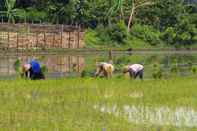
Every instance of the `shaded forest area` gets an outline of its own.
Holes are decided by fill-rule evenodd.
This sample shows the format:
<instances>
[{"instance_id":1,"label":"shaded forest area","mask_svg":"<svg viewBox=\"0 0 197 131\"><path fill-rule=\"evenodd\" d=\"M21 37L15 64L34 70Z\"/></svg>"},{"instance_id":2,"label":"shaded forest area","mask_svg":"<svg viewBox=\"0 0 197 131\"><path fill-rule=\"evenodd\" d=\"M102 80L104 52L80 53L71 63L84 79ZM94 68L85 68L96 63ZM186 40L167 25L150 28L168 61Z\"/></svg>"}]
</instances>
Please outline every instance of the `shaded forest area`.
<instances>
[{"instance_id":1,"label":"shaded forest area","mask_svg":"<svg viewBox=\"0 0 197 131\"><path fill-rule=\"evenodd\" d=\"M182 46L195 46L197 43L197 0L107 0L109 1L103 0L0 0L0 9L1 19L7 22L25 22L44 23L76 25L80 25L88 29L86 33L86 43L90 46L98 45L99 46L108 45L115 46L132 46L132 43L144 43L153 46L163 45L179 47Z\"/></svg>"}]
</instances>

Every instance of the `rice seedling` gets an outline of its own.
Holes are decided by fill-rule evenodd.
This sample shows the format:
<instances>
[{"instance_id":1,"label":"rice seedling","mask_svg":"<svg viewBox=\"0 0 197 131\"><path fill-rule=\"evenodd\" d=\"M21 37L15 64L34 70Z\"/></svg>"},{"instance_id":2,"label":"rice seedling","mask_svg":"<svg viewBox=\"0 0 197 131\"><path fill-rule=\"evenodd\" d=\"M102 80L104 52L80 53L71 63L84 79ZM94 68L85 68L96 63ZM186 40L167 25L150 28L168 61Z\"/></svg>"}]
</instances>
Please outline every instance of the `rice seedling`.
<instances>
[{"instance_id":1,"label":"rice seedling","mask_svg":"<svg viewBox=\"0 0 197 131\"><path fill-rule=\"evenodd\" d=\"M154 131L163 130L196 130L197 125L188 126L188 123L185 124L180 122L178 126L173 123L176 113L180 109L187 109L183 115L176 118L184 118L184 120L190 119L191 123L195 123L196 117L195 113L197 110L197 105L196 101L197 95L197 82L195 77L181 78L175 78L167 80L162 79L156 80L145 80L143 81L120 78L105 79L85 77L86 78L71 78L55 80L35 81L17 79L12 81L0 81L0 130L17 130L21 131L32 130L63 130L74 131L78 130L82 131L113 130L111 131L148 130ZM156 118L160 120L159 122L164 121L162 125L148 119L143 118L142 114L146 115L147 112L149 118ZM127 115L133 111L136 109L137 113L132 116L139 117L136 122ZM169 116L165 116L167 112L162 108L169 109ZM129 112L124 112L129 108ZM111 111L119 112L115 114ZM161 116L157 113L161 111ZM187 115L188 111L190 114L194 115ZM156 113L156 117L154 117L154 113Z\"/></svg>"}]
</instances>

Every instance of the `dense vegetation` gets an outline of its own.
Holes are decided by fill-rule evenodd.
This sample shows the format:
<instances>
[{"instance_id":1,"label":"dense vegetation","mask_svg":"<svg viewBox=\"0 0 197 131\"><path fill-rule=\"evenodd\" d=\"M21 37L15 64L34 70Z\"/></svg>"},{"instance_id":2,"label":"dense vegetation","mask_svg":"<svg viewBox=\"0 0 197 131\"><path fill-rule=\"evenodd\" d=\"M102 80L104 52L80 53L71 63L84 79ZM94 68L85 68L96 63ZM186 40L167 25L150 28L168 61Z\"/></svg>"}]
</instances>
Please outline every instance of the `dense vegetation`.
<instances>
[{"instance_id":1,"label":"dense vegetation","mask_svg":"<svg viewBox=\"0 0 197 131\"><path fill-rule=\"evenodd\" d=\"M1 0L0 5L1 15L5 21L14 22L19 22L24 21L37 23L42 22L48 23L79 24L86 28L89 28L86 33L86 43L90 46L112 46L141 47L145 47L145 48L153 46L158 47L173 46L177 47L186 46L194 46L197 42L197 7L196 0L107 0L109 1L103 0Z\"/></svg>"}]
</instances>

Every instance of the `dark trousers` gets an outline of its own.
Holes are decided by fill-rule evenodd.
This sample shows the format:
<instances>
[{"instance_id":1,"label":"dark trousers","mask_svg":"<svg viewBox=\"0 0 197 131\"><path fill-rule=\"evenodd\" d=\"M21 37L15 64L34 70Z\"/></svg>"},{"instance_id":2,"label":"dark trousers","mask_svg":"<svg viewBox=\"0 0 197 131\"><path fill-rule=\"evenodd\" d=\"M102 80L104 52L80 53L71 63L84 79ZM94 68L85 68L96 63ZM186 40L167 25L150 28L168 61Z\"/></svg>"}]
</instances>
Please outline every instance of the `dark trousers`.
<instances>
[{"instance_id":1,"label":"dark trousers","mask_svg":"<svg viewBox=\"0 0 197 131\"><path fill-rule=\"evenodd\" d=\"M41 72L37 73L33 73L30 77L30 79L35 80L45 79L44 74Z\"/></svg>"},{"instance_id":2,"label":"dark trousers","mask_svg":"<svg viewBox=\"0 0 197 131\"><path fill-rule=\"evenodd\" d=\"M132 70L129 70L130 77L135 79L139 76L140 79L143 79L143 70L141 70L137 72L135 72L131 69Z\"/></svg>"},{"instance_id":3,"label":"dark trousers","mask_svg":"<svg viewBox=\"0 0 197 131\"><path fill-rule=\"evenodd\" d=\"M30 68L28 72L25 73L26 77L28 77L32 80L36 80L45 79L45 77L43 73L42 72L38 72L38 73L33 72L32 68ZM28 75L29 72L29 77Z\"/></svg>"}]
</instances>

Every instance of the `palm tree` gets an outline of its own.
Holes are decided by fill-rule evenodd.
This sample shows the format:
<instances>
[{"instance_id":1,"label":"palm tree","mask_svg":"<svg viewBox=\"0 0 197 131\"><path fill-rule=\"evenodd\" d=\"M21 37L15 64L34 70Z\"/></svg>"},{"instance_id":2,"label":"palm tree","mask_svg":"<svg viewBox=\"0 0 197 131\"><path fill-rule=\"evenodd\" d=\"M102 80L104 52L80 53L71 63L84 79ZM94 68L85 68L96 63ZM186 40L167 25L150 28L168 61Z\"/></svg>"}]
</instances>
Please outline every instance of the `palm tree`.
<instances>
[{"instance_id":1,"label":"palm tree","mask_svg":"<svg viewBox=\"0 0 197 131\"><path fill-rule=\"evenodd\" d=\"M15 8L16 0L5 0L5 5L6 11L0 11L0 14L5 15L8 19L9 24L11 22L15 23L13 22L15 22L15 18L17 17L21 18L25 18L26 21L26 14L25 10L21 9L19 9Z\"/></svg>"},{"instance_id":2,"label":"palm tree","mask_svg":"<svg viewBox=\"0 0 197 131\"><path fill-rule=\"evenodd\" d=\"M107 14L108 20L110 20L111 16L118 12L119 12L120 19L123 19L124 15L123 6L124 0L114 0L110 1L110 7L112 3L113 5L109 10Z\"/></svg>"}]
</instances>

